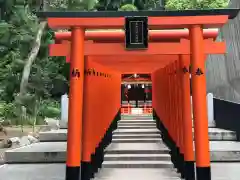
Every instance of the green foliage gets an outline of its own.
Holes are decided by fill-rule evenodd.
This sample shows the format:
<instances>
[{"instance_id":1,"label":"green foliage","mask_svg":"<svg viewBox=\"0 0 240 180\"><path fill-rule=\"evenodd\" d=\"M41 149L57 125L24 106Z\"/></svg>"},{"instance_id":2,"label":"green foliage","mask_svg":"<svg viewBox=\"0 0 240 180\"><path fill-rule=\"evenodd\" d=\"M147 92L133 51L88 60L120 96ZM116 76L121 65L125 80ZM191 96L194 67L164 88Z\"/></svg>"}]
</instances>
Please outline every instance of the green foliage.
<instances>
[{"instance_id":1,"label":"green foliage","mask_svg":"<svg viewBox=\"0 0 240 180\"><path fill-rule=\"evenodd\" d=\"M206 8L207 10L207 8L211 9L224 8L228 7L229 3L229 0L210 0L206 1L206 5L205 3L198 3L199 7L199 8L203 9Z\"/></svg>"},{"instance_id":2,"label":"green foliage","mask_svg":"<svg viewBox=\"0 0 240 180\"><path fill-rule=\"evenodd\" d=\"M22 120L24 125L32 125L35 116L34 115L34 111L33 113L34 108L29 108L27 103L25 101L25 106L27 106L28 107L27 109L28 111L24 118L21 119L21 116L19 111L18 104L15 102L12 103L0 102L0 117L2 117L6 120L10 120L11 124L13 124L20 125ZM39 124L42 124L45 117L54 118L60 118L61 111L60 110L60 102L53 99L42 100L39 104L37 104L39 107L37 108L39 112L38 111L37 122L35 123ZM32 106L36 106L37 105L36 104L32 104ZM35 103L37 102L35 101L34 101Z\"/></svg>"},{"instance_id":3,"label":"green foliage","mask_svg":"<svg viewBox=\"0 0 240 180\"><path fill-rule=\"evenodd\" d=\"M67 4L67 8L68 10L72 10L87 11L85 10L90 11L94 11L96 6L98 2L98 0L68 0L66 4Z\"/></svg>"},{"instance_id":4,"label":"green foliage","mask_svg":"<svg viewBox=\"0 0 240 180\"><path fill-rule=\"evenodd\" d=\"M228 6L229 2L229 0L167 0L166 3L165 8L168 10L179 10L196 9L211 9L226 8Z\"/></svg>"},{"instance_id":5,"label":"green foliage","mask_svg":"<svg viewBox=\"0 0 240 180\"><path fill-rule=\"evenodd\" d=\"M145 2L144 9L146 9L150 10L157 9L160 5L160 1L163 1L161 0L148 0L146 4Z\"/></svg>"},{"instance_id":6,"label":"green foliage","mask_svg":"<svg viewBox=\"0 0 240 180\"><path fill-rule=\"evenodd\" d=\"M6 119L10 119L15 118L17 117L16 113L15 109L16 111L16 107L15 104L11 103L7 103L1 102L0 105L0 116L5 118Z\"/></svg>"},{"instance_id":7,"label":"green foliage","mask_svg":"<svg viewBox=\"0 0 240 180\"><path fill-rule=\"evenodd\" d=\"M132 4L126 4L122 6L119 8L119 11L138 11L137 7Z\"/></svg>"},{"instance_id":8,"label":"green foliage","mask_svg":"<svg viewBox=\"0 0 240 180\"><path fill-rule=\"evenodd\" d=\"M34 117L39 116L37 119L38 124L42 118L40 115L48 116L48 114L59 117L59 110L54 106L55 109L46 109L47 113L39 112L45 104L45 99L50 99L52 95L59 100L61 93L56 97L50 92L55 88L53 84L56 80L60 81L60 85L63 81L67 86L67 78L65 75L64 69L66 64L64 58L56 57L48 57L48 46L53 40L49 35L52 31L48 29L44 32L42 39L39 53L32 67L27 88L27 94L23 97L19 98L18 96L20 84L21 81L23 68L27 59L36 35L38 29L39 21L37 17L32 12L31 5L17 6L16 5L11 7L11 13L5 21L0 21L0 96L0 101L4 101L0 105L0 117L6 119L10 119L17 124L21 124L20 119L25 119L25 124L33 124ZM50 6L64 9L67 9L67 4L57 1L51 1ZM27 114L25 118L20 118L21 114L20 111L21 107L25 107ZM32 4L34 0L31 1Z\"/></svg>"},{"instance_id":9,"label":"green foliage","mask_svg":"<svg viewBox=\"0 0 240 180\"><path fill-rule=\"evenodd\" d=\"M112 11L122 10L122 6L130 4L135 6L137 10L139 10L154 9L156 7L159 2L159 0L125 0L99 0L98 5L97 3L96 9L99 11L103 11L107 10ZM130 8L125 8L127 9L123 11L131 11L128 9L132 9L132 7ZM134 9L133 7L134 11L136 11L135 8Z\"/></svg>"},{"instance_id":10,"label":"green foliage","mask_svg":"<svg viewBox=\"0 0 240 180\"><path fill-rule=\"evenodd\" d=\"M45 107L47 108L43 109L43 111L41 115L44 117L55 118L60 118L61 112L59 108L51 107Z\"/></svg>"},{"instance_id":11,"label":"green foliage","mask_svg":"<svg viewBox=\"0 0 240 180\"><path fill-rule=\"evenodd\" d=\"M192 9L193 7L193 1L191 0L167 0L165 7L168 10L181 10Z\"/></svg>"},{"instance_id":12,"label":"green foliage","mask_svg":"<svg viewBox=\"0 0 240 180\"><path fill-rule=\"evenodd\" d=\"M49 10L52 11L50 10L55 10L57 9L59 11L66 11L68 8L68 2L72 1L70 0L52 0L50 1L49 2Z\"/></svg>"},{"instance_id":13,"label":"green foliage","mask_svg":"<svg viewBox=\"0 0 240 180\"><path fill-rule=\"evenodd\" d=\"M61 112L60 108L60 104L59 101L57 101L53 99L49 99L42 101L41 105L39 109L39 116L41 116L43 118L47 117L52 118L60 118Z\"/></svg>"}]
</instances>

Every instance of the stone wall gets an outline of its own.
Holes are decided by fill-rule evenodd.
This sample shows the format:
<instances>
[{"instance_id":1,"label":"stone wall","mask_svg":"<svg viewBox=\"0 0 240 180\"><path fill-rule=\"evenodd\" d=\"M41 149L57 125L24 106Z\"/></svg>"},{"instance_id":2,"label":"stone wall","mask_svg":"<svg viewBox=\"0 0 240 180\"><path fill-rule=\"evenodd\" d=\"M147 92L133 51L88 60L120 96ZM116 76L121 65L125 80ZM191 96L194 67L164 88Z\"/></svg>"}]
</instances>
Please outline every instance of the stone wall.
<instances>
[{"instance_id":1,"label":"stone wall","mask_svg":"<svg viewBox=\"0 0 240 180\"><path fill-rule=\"evenodd\" d=\"M218 98L235 102L240 102L240 13L234 20L230 20L229 23L224 26L220 31L218 38L218 40L225 39L227 46L227 54L223 55L210 55L206 62L207 72L206 70L207 80L207 86L208 92L213 93L216 98ZM230 4L230 8L240 8L240 0L231 0Z\"/></svg>"}]
</instances>

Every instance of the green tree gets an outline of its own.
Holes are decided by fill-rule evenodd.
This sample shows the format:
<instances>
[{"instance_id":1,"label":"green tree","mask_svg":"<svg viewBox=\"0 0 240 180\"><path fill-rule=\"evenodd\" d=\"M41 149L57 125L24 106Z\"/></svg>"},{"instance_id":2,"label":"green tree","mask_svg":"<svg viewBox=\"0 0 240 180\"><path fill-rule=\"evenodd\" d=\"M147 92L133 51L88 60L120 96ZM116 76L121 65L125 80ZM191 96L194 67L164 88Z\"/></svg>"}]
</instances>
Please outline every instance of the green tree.
<instances>
[{"instance_id":1,"label":"green tree","mask_svg":"<svg viewBox=\"0 0 240 180\"><path fill-rule=\"evenodd\" d=\"M35 116L44 116L54 110L53 115L56 115L56 109L60 107L54 107L52 102L59 104L61 95L65 93L68 89L68 83L69 65L65 63L65 58L61 57L48 57L48 45L52 43L53 40L51 36L52 30L48 29L45 21L41 21L36 17L35 13L40 10L49 11L58 11L77 10L86 11L95 10L96 0L12 0L0 0L0 9L1 11L0 22L0 104L4 112L0 112L0 116L10 119L28 116L33 118L35 120L31 124L35 124L37 120ZM27 115L21 110L26 109Z\"/></svg>"},{"instance_id":2,"label":"green tree","mask_svg":"<svg viewBox=\"0 0 240 180\"><path fill-rule=\"evenodd\" d=\"M147 3L144 4L144 9L151 10L158 9L159 8L161 3L160 2L164 0L148 0Z\"/></svg>"},{"instance_id":3,"label":"green tree","mask_svg":"<svg viewBox=\"0 0 240 180\"><path fill-rule=\"evenodd\" d=\"M126 4L122 6L117 10L122 11L138 11L137 7L132 4Z\"/></svg>"},{"instance_id":4,"label":"green tree","mask_svg":"<svg viewBox=\"0 0 240 180\"><path fill-rule=\"evenodd\" d=\"M158 6L160 2L159 1L161 0L99 0L99 1L96 8L97 9L100 11L111 10L115 11L120 10L122 6L130 4L134 5L138 10L154 9ZM129 9L128 7L127 9Z\"/></svg>"},{"instance_id":5,"label":"green tree","mask_svg":"<svg viewBox=\"0 0 240 180\"><path fill-rule=\"evenodd\" d=\"M229 1L230 0L167 0L166 3L165 8L168 10L180 10L197 9L213 9L224 8L228 7Z\"/></svg>"}]
</instances>

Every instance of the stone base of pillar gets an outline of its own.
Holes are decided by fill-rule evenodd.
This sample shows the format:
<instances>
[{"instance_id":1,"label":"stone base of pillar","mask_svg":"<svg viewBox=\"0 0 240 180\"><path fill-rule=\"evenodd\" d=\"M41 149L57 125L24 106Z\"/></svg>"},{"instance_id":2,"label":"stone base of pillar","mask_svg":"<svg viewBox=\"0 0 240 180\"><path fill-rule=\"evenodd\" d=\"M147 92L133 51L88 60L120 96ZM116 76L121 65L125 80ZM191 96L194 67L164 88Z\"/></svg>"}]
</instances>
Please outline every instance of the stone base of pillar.
<instances>
[{"instance_id":1,"label":"stone base of pillar","mask_svg":"<svg viewBox=\"0 0 240 180\"><path fill-rule=\"evenodd\" d=\"M181 174L181 178L184 179L185 178L184 163L184 154L180 153L179 152L178 161L178 170Z\"/></svg>"},{"instance_id":2,"label":"stone base of pillar","mask_svg":"<svg viewBox=\"0 0 240 180\"><path fill-rule=\"evenodd\" d=\"M195 168L194 161L185 161L184 164L184 170L185 180L195 180Z\"/></svg>"},{"instance_id":3,"label":"stone base of pillar","mask_svg":"<svg viewBox=\"0 0 240 180\"><path fill-rule=\"evenodd\" d=\"M211 170L210 166L208 167L196 167L196 170L197 180L211 180Z\"/></svg>"},{"instance_id":4,"label":"stone base of pillar","mask_svg":"<svg viewBox=\"0 0 240 180\"><path fill-rule=\"evenodd\" d=\"M93 172L91 162L81 162L81 180L90 180L93 176Z\"/></svg>"},{"instance_id":5,"label":"stone base of pillar","mask_svg":"<svg viewBox=\"0 0 240 180\"><path fill-rule=\"evenodd\" d=\"M75 167L74 165L74 167L70 166L66 166L66 176L65 180L80 180L81 178L80 171L81 173L80 166Z\"/></svg>"}]
</instances>

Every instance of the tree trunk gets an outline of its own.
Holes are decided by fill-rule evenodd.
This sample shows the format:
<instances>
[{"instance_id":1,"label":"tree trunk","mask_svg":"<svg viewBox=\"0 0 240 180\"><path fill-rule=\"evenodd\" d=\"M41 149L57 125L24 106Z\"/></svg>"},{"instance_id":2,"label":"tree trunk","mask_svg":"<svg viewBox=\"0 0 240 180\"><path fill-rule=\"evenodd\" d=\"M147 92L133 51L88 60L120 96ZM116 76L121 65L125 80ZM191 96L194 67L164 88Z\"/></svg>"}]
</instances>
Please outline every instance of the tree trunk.
<instances>
[{"instance_id":1,"label":"tree trunk","mask_svg":"<svg viewBox=\"0 0 240 180\"><path fill-rule=\"evenodd\" d=\"M22 76L20 87L20 91L19 96L20 98L25 95L27 91L27 87L29 78L32 65L34 62L38 54L40 48L41 42L41 40L45 27L46 29L47 23L48 22L44 21L39 24L39 28L33 45L31 50L28 56L28 58L25 63L23 71Z\"/></svg>"}]
</instances>

